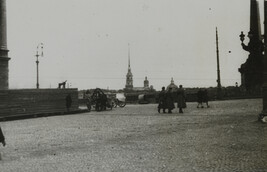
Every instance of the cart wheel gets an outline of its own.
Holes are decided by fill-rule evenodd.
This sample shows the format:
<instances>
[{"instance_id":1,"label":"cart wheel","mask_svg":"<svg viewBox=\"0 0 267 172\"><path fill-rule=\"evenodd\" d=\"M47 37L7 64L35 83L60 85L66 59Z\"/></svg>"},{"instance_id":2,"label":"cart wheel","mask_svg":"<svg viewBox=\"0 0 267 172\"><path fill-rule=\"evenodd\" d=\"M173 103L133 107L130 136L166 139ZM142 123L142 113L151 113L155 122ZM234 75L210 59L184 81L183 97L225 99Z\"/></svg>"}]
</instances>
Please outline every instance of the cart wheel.
<instances>
[{"instance_id":1,"label":"cart wheel","mask_svg":"<svg viewBox=\"0 0 267 172\"><path fill-rule=\"evenodd\" d=\"M114 100L112 100L111 103L112 108L115 108L116 106L116 104Z\"/></svg>"},{"instance_id":2,"label":"cart wheel","mask_svg":"<svg viewBox=\"0 0 267 172\"><path fill-rule=\"evenodd\" d=\"M119 103L119 107L125 107L126 103L127 102L120 101Z\"/></svg>"}]
</instances>

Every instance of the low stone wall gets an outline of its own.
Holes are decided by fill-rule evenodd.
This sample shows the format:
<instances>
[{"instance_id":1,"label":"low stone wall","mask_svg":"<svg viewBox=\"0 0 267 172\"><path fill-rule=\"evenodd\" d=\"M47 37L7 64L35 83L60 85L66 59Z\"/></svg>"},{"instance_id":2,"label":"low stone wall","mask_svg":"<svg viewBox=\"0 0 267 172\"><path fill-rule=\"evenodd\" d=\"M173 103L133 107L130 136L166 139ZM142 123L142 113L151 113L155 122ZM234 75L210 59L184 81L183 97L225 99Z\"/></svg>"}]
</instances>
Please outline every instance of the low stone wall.
<instances>
[{"instance_id":1,"label":"low stone wall","mask_svg":"<svg viewBox=\"0 0 267 172\"><path fill-rule=\"evenodd\" d=\"M78 89L15 89L13 90L0 90L0 117L17 116L30 115L39 114L58 113L62 113L67 111L66 106L66 97L69 93L72 99L72 103L70 111L77 111L79 106L78 103Z\"/></svg>"}]
</instances>

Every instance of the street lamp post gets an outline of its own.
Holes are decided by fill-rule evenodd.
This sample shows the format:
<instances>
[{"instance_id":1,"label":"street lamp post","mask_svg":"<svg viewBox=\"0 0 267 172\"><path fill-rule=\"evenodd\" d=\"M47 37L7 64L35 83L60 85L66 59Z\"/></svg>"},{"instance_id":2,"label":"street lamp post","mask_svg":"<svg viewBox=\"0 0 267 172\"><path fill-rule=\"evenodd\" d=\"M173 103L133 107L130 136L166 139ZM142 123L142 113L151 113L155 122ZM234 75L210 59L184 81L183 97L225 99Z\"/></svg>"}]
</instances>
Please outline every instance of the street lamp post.
<instances>
[{"instance_id":1,"label":"street lamp post","mask_svg":"<svg viewBox=\"0 0 267 172\"><path fill-rule=\"evenodd\" d=\"M36 63L37 75L37 79L36 88L39 89L39 56L43 57L43 43L39 43L37 47L36 56L35 54L36 58ZM40 53L40 49L41 47L41 51Z\"/></svg>"}]
</instances>

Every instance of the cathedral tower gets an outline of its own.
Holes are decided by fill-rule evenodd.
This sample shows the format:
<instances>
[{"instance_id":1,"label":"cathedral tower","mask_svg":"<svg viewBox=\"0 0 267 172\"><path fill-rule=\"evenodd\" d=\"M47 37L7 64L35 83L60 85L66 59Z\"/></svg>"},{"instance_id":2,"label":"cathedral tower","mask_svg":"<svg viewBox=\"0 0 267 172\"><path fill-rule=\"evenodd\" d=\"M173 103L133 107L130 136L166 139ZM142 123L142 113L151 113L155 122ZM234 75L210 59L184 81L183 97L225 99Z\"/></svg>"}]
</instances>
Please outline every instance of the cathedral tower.
<instances>
[{"instance_id":1,"label":"cathedral tower","mask_svg":"<svg viewBox=\"0 0 267 172\"><path fill-rule=\"evenodd\" d=\"M130 61L130 49L128 44L128 71L126 77L126 82L125 89L128 90L132 90L133 88L133 76L131 72Z\"/></svg>"}]
</instances>

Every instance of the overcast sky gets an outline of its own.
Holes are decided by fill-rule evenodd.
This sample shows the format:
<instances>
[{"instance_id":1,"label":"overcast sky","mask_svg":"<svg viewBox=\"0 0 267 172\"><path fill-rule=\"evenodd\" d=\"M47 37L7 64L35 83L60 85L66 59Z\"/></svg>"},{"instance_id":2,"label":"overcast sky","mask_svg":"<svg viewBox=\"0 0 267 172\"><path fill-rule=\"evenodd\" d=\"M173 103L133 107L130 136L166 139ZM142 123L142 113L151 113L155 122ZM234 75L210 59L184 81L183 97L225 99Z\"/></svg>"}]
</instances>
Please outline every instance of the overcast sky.
<instances>
[{"instance_id":1,"label":"overcast sky","mask_svg":"<svg viewBox=\"0 0 267 172\"><path fill-rule=\"evenodd\" d=\"M8 47L10 59L9 88L36 88L36 48L39 43L44 43L44 57L40 57L39 71L40 75L40 88L55 88L59 82L67 80L70 87L82 89L101 87L99 88L120 89L125 87L128 62L128 42L130 46L130 53L134 87L142 87L145 76L148 76L149 84L158 90L163 86L167 86L173 77L176 85L182 84L186 87L197 87L216 86L217 73L216 62L216 42L215 28L218 27L219 38L221 77L222 86L233 86L237 81L240 85L240 74L237 69L248 58L248 53L241 49L239 35L242 30L247 35L249 27L250 0L112 0L7 0ZM263 14L263 0L259 3L261 12ZM245 44L249 40L246 36Z\"/></svg>"}]
</instances>

